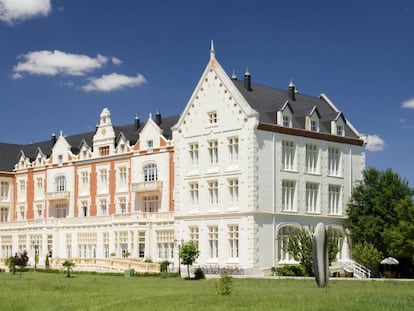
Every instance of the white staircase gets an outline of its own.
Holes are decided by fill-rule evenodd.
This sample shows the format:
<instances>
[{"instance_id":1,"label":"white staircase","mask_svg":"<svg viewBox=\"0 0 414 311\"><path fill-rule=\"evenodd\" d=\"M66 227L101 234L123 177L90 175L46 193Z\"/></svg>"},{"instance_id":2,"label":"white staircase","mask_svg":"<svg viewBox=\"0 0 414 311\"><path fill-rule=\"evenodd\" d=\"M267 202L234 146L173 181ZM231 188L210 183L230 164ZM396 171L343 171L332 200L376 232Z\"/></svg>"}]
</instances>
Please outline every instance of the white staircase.
<instances>
[{"instance_id":1,"label":"white staircase","mask_svg":"<svg viewBox=\"0 0 414 311\"><path fill-rule=\"evenodd\" d=\"M364 266L358 263L351 259L343 259L339 261L342 265L343 270L349 273L352 273L354 277L362 279L369 278L371 277L371 270Z\"/></svg>"}]
</instances>

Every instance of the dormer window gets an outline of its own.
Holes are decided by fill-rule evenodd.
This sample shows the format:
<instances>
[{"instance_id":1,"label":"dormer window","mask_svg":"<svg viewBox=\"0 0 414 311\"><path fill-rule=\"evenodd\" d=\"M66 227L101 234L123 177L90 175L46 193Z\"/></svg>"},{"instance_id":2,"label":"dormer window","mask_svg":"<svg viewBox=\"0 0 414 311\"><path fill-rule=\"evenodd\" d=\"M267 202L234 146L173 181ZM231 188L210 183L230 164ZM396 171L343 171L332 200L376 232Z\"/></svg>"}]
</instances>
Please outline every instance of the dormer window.
<instances>
[{"instance_id":1,"label":"dormer window","mask_svg":"<svg viewBox=\"0 0 414 311\"><path fill-rule=\"evenodd\" d=\"M109 146L104 146L99 148L99 152L100 156L105 156L109 155Z\"/></svg>"},{"instance_id":2,"label":"dormer window","mask_svg":"<svg viewBox=\"0 0 414 311\"><path fill-rule=\"evenodd\" d=\"M63 164L63 155L59 154L61 155L58 155L58 164L61 165Z\"/></svg>"},{"instance_id":3,"label":"dormer window","mask_svg":"<svg viewBox=\"0 0 414 311\"><path fill-rule=\"evenodd\" d=\"M336 128L336 132L337 136L342 136L344 135L343 126L339 125L337 125Z\"/></svg>"},{"instance_id":4,"label":"dormer window","mask_svg":"<svg viewBox=\"0 0 414 311\"><path fill-rule=\"evenodd\" d=\"M288 127L290 127L290 116L283 116L283 126Z\"/></svg>"},{"instance_id":5,"label":"dormer window","mask_svg":"<svg viewBox=\"0 0 414 311\"><path fill-rule=\"evenodd\" d=\"M318 122L314 120L312 120L310 126L310 130L316 132L318 131Z\"/></svg>"},{"instance_id":6,"label":"dormer window","mask_svg":"<svg viewBox=\"0 0 414 311\"><path fill-rule=\"evenodd\" d=\"M215 111L211 112L209 112L208 115L209 120L209 124L217 124L217 112Z\"/></svg>"},{"instance_id":7,"label":"dormer window","mask_svg":"<svg viewBox=\"0 0 414 311\"><path fill-rule=\"evenodd\" d=\"M153 147L153 140L147 140L147 147L148 149L152 149Z\"/></svg>"}]
</instances>

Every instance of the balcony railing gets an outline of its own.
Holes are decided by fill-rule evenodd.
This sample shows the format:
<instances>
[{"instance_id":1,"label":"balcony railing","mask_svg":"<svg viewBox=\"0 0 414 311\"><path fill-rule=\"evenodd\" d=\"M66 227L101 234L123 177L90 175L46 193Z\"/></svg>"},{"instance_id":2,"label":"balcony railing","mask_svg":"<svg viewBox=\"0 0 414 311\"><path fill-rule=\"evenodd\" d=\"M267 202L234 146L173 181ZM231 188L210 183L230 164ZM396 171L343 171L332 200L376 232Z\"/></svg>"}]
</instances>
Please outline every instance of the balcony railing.
<instances>
[{"instance_id":1,"label":"balcony railing","mask_svg":"<svg viewBox=\"0 0 414 311\"><path fill-rule=\"evenodd\" d=\"M68 191L57 191L53 192L47 192L45 198L46 196L46 200L51 200L49 201L56 200L69 200L70 198L70 192Z\"/></svg>"},{"instance_id":2,"label":"balcony railing","mask_svg":"<svg viewBox=\"0 0 414 311\"><path fill-rule=\"evenodd\" d=\"M140 192L157 191L161 191L163 187L163 182L161 181L146 181L144 182L132 183L132 185L131 187L133 192Z\"/></svg>"}]
</instances>

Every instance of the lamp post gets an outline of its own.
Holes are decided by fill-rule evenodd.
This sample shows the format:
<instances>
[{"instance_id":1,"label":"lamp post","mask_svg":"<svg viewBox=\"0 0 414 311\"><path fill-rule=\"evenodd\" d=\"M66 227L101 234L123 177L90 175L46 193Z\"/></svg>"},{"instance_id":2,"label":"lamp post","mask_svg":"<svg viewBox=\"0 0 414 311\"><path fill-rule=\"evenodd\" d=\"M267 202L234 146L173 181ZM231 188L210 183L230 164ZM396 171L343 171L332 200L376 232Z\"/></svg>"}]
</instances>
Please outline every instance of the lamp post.
<instances>
[{"instance_id":1,"label":"lamp post","mask_svg":"<svg viewBox=\"0 0 414 311\"><path fill-rule=\"evenodd\" d=\"M181 278L181 257L180 259L181 246L184 242L184 239L181 239L181 244L179 240L176 239L174 240L176 244L178 247L178 273Z\"/></svg>"},{"instance_id":2,"label":"lamp post","mask_svg":"<svg viewBox=\"0 0 414 311\"><path fill-rule=\"evenodd\" d=\"M34 246L35 253L34 260L35 262L34 269L36 272L37 267L37 263L39 258L39 245L36 243Z\"/></svg>"}]
</instances>

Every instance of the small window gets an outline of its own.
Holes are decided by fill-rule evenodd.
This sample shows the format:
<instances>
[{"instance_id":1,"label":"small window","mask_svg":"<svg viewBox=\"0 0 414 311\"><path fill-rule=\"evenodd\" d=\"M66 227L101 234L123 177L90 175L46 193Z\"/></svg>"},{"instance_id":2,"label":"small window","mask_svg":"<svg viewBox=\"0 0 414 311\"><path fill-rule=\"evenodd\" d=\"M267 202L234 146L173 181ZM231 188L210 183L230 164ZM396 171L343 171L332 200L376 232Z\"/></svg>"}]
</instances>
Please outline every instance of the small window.
<instances>
[{"instance_id":1,"label":"small window","mask_svg":"<svg viewBox=\"0 0 414 311\"><path fill-rule=\"evenodd\" d=\"M105 156L109 155L109 146L102 146L104 147L100 147L99 150L100 156Z\"/></svg>"},{"instance_id":2,"label":"small window","mask_svg":"<svg viewBox=\"0 0 414 311\"><path fill-rule=\"evenodd\" d=\"M290 117L288 116L283 116L283 126L288 127L290 127Z\"/></svg>"},{"instance_id":3,"label":"small window","mask_svg":"<svg viewBox=\"0 0 414 311\"><path fill-rule=\"evenodd\" d=\"M209 112L208 115L209 120L209 124L216 124L217 122L217 112L213 111L215 112Z\"/></svg>"},{"instance_id":4,"label":"small window","mask_svg":"<svg viewBox=\"0 0 414 311\"><path fill-rule=\"evenodd\" d=\"M152 149L153 147L153 140L147 140L147 147L148 149Z\"/></svg>"},{"instance_id":5,"label":"small window","mask_svg":"<svg viewBox=\"0 0 414 311\"><path fill-rule=\"evenodd\" d=\"M311 121L311 123L310 130L316 132L318 131L318 125L317 121L313 121L315 120Z\"/></svg>"},{"instance_id":6,"label":"small window","mask_svg":"<svg viewBox=\"0 0 414 311\"><path fill-rule=\"evenodd\" d=\"M63 155L59 154L58 157L58 164L61 165L62 165L63 161Z\"/></svg>"},{"instance_id":7,"label":"small window","mask_svg":"<svg viewBox=\"0 0 414 311\"><path fill-rule=\"evenodd\" d=\"M344 132L343 134L343 126L339 125L336 126L337 132L337 136L343 136Z\"/></svg>"}]
</instances>

